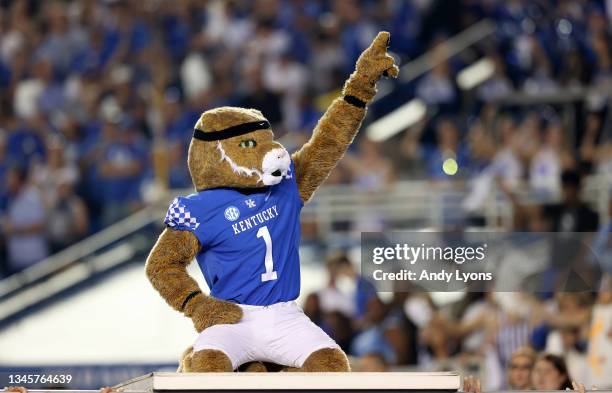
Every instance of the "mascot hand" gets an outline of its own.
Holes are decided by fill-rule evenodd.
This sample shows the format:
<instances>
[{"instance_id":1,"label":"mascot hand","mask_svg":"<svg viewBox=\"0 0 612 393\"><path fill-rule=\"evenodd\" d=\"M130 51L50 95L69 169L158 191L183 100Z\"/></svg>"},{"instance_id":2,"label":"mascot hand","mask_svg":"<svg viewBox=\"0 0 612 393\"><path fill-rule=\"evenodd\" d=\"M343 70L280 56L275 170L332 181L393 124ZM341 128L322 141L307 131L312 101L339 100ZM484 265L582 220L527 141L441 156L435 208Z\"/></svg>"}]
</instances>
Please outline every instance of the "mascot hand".
<instances>
[{"instance_id":1,"label":"mascot hand","mask_svg":"<svg viewBox=\"0 0 612 393\"><path fill-rule=\"evenodd\" d=\"M375 85L382 76L397 77L399 71L398 67L394 64L394 58L387 53L387 49L390 41L390 33L380 31L369 47L362 53L357 61L355 70L351 75L345 84L343 94L354 96L365 102L370 102L376 94L376 90Z\"/></svg>"},{"instance_id":2,"label":"mascot hand","mask_svg":"<svg viewBox=\"0 0 612 393\"><path fill-rule=\"evenodd\" d=\"M195 329L200 332L209 327L221 324L233 324L239 322L243 315L242 310L239 306L233 303L215 299L209 296L199 295L187 304L184 314L192 319Z\"/></svg>"}]
</instances>

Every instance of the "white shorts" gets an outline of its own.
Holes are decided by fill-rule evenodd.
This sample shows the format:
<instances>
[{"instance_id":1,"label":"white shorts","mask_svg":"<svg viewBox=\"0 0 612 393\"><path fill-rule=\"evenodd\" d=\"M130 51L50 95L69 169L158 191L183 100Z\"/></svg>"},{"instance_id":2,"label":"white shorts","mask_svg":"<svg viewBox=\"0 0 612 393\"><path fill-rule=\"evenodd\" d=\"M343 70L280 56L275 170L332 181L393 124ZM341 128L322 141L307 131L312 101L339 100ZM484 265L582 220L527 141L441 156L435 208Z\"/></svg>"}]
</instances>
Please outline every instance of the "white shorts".
<instances>
[{"instance_id":1,"label":"white shorts","mask_svg":"<svg viewBox=\"0 0 612 393\"><path fill-rule=\"evenodd\" d=\"M243 364L252 361L272 362L281 365L295 367L301 367L310 354L320 349L327 348L339 348L335 341L309 319L295 302L291 301L267 306L257 306L239 305L243 310L243 318L236 324L215 325L204 330L200 333L194 344L194 352L206 349L212 349L224 352L230 359L234 370Z\"/></svg>"}]
</instances>

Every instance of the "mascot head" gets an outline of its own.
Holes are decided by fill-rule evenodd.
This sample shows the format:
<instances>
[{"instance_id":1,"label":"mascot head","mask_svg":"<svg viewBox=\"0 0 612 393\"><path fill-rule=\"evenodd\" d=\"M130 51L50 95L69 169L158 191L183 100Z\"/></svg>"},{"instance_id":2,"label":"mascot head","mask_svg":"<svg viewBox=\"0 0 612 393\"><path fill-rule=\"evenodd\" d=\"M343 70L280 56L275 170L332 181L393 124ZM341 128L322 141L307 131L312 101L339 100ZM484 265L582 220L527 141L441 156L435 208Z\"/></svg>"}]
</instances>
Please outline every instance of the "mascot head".
<instances>
[{"instance_id":1,"label":"mascot head","mask_svg":"<svg viewBox=\"0 0 612 393\"><path fill-rule=\"evenodd\" d=\"M230 107L219 107L203 113L196 124L188 155L188 165L191 177L196 190L201 191L207 189L222 187L245 188L257 188L278 184L288 173L290 166L290 155L282 145L274 140L274 135L267 120L259 110Z\"/></svg>"}]
</instances>

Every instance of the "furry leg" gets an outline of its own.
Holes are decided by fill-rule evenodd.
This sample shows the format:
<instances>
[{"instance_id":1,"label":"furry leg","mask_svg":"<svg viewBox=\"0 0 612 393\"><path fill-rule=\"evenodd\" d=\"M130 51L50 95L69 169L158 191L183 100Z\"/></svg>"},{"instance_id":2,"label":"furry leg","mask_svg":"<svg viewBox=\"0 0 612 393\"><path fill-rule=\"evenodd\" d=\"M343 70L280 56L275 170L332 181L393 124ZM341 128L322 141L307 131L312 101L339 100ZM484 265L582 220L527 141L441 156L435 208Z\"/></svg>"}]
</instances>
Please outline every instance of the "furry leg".
<instances>
[{"instance_id":1,"label":"furry leg","mask_svg":"<svg viewBox=\"0 0 612 393\"><path fill-rule=\"evenodd\" d=\"M179 373L185 372L184 366L185 358L186 360L189 355L189 357L191 356L193 351L193 347L191 346L184 351L179 360L179 366L177 370L178 374Z\"/></svg>"},{"instance_id":2,"label":"furry leg","mask_svg":"<svg viewBox=\"0 0 612 393\"><path fill-rule=\"evenodd\" d=\"M334 348L323 348L312 353L306 360L301 368L295 370L295 371L314 372L346 372L350 371L350 366L347 357L342 350Z\"/></svg>"},{"instance_id":3,"label":"furry leg","mask_svg":"<svg viewBox=\"0 0 612 393\"><path fill-rule=\"evenodd\" d=\"M230 359L223 352L216 350L201 350L203 351L193 352L186 355L182 362L182 372L231 372L233 369Z\"/></svg>"}]
</instances>

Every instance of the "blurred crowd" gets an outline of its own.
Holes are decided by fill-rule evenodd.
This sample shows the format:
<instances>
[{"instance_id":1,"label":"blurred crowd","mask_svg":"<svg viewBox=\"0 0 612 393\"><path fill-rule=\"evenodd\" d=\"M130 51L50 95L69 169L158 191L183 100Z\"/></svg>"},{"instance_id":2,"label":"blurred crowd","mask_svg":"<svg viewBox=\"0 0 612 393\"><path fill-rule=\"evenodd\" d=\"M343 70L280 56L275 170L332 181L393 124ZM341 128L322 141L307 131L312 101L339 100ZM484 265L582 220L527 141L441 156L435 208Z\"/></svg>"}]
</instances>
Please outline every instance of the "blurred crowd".
<instances>
[{"instance_id":1,"label":"blurred crowd","mask_svg":"<svg viewBox=\"0 0 612 393\"><path fill-rule=\"evenodd\" d=\"M586 175L598 175L612 185L612 116L609 93L612 89L612 9L610 1L582 0L282 0L72 1L0 0L0 278L21 270L140 209L164 189L191 188L185 152L200 112L223 104L260 108L290 151L306 141L316 123L353 68L355 60L379 30L391 31L391 52L404 64L431 49L436 67L411 82L396 81L393 92L373 105L366 123L417 97L427 105L427 117L388 141L377 143L360 136L327 182L353 185L365 191L384 190L400 179L425 178L436 184L459 179L469 185L462 207L475 218L492 189L501 189L514 208L514 230L527 231L597 232L591 244L609 259L612 202L604 214L583 202L581 192ZM406 366L447 369L457 366L475 374L485 374L483 389L565 389L571 379L612 388L609 355L612 351L612 282L604 280L600 293L567 293L523 299L492 292L470 293L460 300L440 306L426 293L397 293L383 300L371 284L359 276L346 254L331 253L326 263L328 282L307 297L303 310L357 360L358 370L377 371ZM497 24L493 35L469 50L447 59L446 47L437 45L485 17ZM456 81L458 72L485 56L495 65L492 77L472 91L463 91ZM528 205L516 195L527 189L537 201ZM569 94L584 94L576 100L558 100ZM543 95L554 97L553 101L528 100ZM520 95L521 100L504 101L509 95Z\"/></svg>"},{"instance_id":2,"label":"blurred crowd","mask_svg":"<svg viewBox=\"0 0 612 393\"><path fill-rule=\"evenodd\" d=\"M474 182L473 191L465 203L466 210L478 210L489 183L500 177L509 188L528 186L548 197L560 193L560 174L569 168L583 173L610 172L612 151L608 97L599 93L573 106L576 116L568 122L558 105L502 106L495 101L513 92L535 94L560 92L591 86L611 90L610 10L603 1L505 1L367 0L147 1L98 0L70 1L0 0L0 179L0 241L4 275L24 268L139 209L166 188L188 188L191 184L185 160L193 125L203 110L222 105L250 106L262 110L290 150L302 144L376 32L385 28L392 33L391 50L402 64L433 48L436 67L410 83L399 82L390 96L374 104L370 112L378 117L416 96L428 106L429 117L385 145L360 138L329 182L354 184L365 189L381 189L404 177L420 177L437 181L452 178L442 165L450 158L458 167L455 177ZM494 36L466 52L448 59L439 43L487 16L498 25ZM495 63L495 75L468 95L460 90L455 80L458 72L484 55Z\"/></svg>"},{"instance_id":3,"label":"blurred crowd","mask_svg":"<svg viewBox=\"0 0 612 393\"><path fill-rule=\"evenodd\" d=\"M483 391L506 389L515 390L564 390L572 387L571 380L577 380L589 387L612 388L610 353L612 349L612 274L605 275L600 290L591 292L522 293L512 292L469 292L463 297L441 301L429 293L417 291L396 292L385 299L375 290L374 286L360 275L345 252L336 251L329 253L326 264L329 279L321 289L308 295L303 307L306 314L336 340L349 355L355 358L355 371L387 371L393 369L434 370L459 370L466 375L473 375L481 379Z\"/></svg>"}]
</instances>

